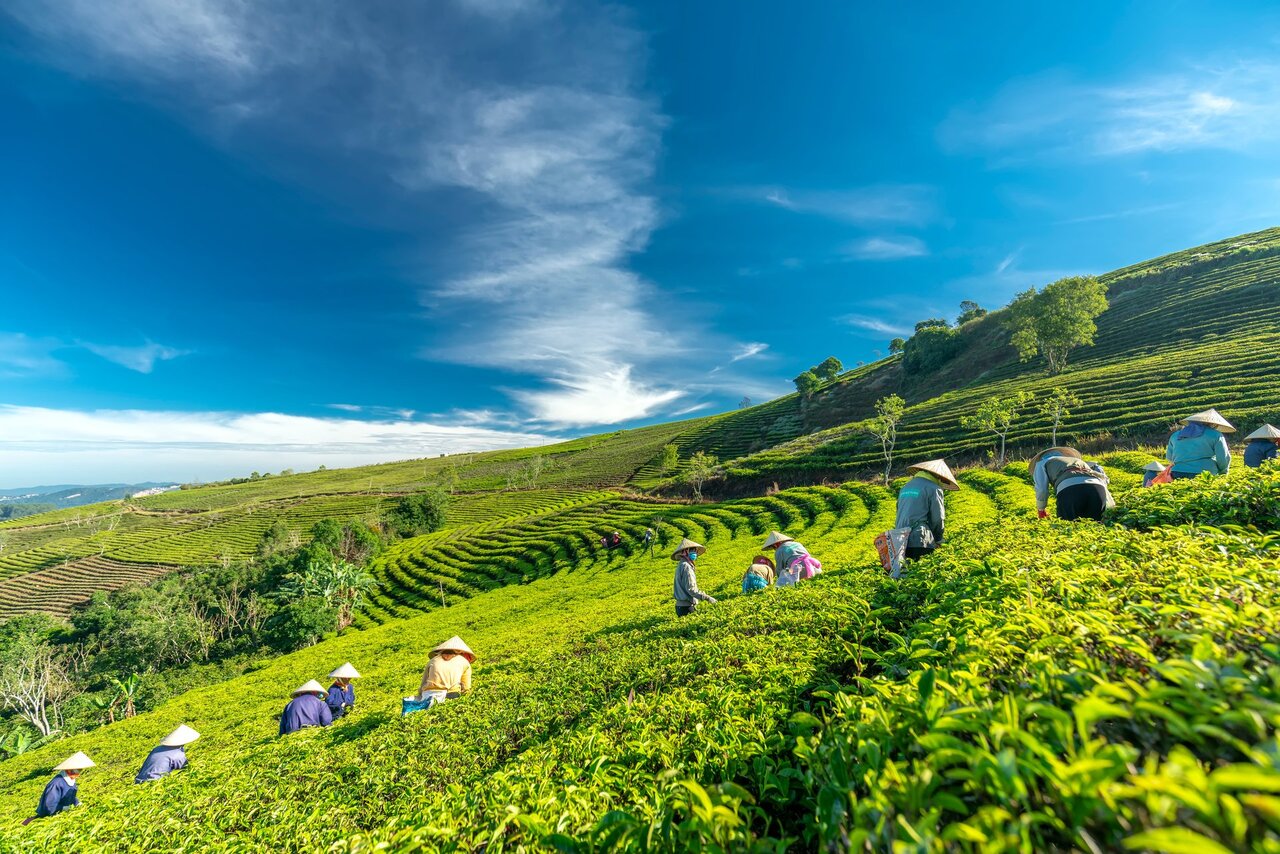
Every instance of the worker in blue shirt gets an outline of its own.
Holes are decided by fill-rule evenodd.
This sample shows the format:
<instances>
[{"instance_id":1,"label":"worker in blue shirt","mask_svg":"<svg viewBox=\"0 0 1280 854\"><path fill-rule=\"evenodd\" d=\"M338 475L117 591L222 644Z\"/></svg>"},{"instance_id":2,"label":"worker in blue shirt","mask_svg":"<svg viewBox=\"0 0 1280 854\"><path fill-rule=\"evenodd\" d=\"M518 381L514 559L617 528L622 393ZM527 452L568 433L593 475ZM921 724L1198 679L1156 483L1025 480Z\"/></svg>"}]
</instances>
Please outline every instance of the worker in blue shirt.
<instances>
[{"instance_id":1,"label":"worker in blue shirt","mask_svg":"<svg viewBox=\"0 0 1280 854\"><path fill-rule=\"evenodd\" d=\"M83 752L77 752L54 768L58 773L45 787L37 807L36 817L49 817L72 807L79 806L78 791L78 779L85 768L95 767L95 763ZM28 818L24 824L32 820Z\"/></svg>"},{"instance_id":2,"label":"worker in blue shirt","mask_svg":"<svg viewBox=\"0 0 1280 854\"><path fill-rule=\"evenodd\" d=\"M282 736L307 727L331 725L333 720L332 714L325 702L326 690L315 680L310 680L293 692L293 698L286 706L281 716L279 734Z\"/></svg>"},{"instance_id":3,"label":"worker in blue shirt","mask_svg":"<svg viewBox=\"0 0 1280 854\"><path fill-rule=\"evenodd\" d=\"M197 740L201 735L192 728L184 724L178 727L161 741L159 745L149 753L135 779L135 783L142 783L159 779L174 771L180 770L186 767L188 761L185 751L185 746Z\"/></svg>"},{"instance_id":4,"label":"worker in blue shirt","mask_svg":"<svg viewBox=\"0 0 1280 854\"><path fill-rule=\"evenodd\" d=\"M357 670L348 661L328 675L336 681L328 690L325 702L334 720L338 719L353 709L355 705L355 694L351 680L361 677Z\"/></svg>"}]
</instances>

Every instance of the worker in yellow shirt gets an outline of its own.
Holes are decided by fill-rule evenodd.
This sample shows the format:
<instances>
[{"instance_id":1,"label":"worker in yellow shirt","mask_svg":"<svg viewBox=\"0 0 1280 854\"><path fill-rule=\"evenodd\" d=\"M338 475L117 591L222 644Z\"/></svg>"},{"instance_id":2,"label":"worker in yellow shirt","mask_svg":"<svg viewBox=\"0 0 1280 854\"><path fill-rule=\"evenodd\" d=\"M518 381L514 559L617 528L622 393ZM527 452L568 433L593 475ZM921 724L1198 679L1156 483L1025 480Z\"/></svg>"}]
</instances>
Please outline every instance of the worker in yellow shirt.
<instances>
[{"instance_id":1,"label":"worker in yellow shirt","mask_svg":"<svg viewBox=\"0 0 1280 854\"><path fill-rule=\"evenodd\" d=\"M431 700L432 705L459 697L471 690L471 664L475 659L474 653L459 636L455 636L431 650L431 657L423 675L419 695L421 700Z\"/></svg>"}]
</instances>

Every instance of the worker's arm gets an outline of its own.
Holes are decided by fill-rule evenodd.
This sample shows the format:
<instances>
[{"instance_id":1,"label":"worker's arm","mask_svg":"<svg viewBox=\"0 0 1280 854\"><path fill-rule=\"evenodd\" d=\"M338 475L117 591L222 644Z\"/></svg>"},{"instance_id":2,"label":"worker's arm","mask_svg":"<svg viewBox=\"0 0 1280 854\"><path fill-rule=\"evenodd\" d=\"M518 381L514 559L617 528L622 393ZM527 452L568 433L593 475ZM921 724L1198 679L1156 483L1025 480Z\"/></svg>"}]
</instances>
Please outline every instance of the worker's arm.
<instances>
[{"instance_id":1,"label":"worker's arm","mask_svg":"<svg viewBox=\"0 0 1280 854\"><path fill-rule=\"evenodd\" d=\"M419 695L430 689L429 688L431 668L429 664L423 674L421 681Z\"/></svg>"},{"instance_id":2,"label":"worker's arm","mask_svg":"<svg viewBox=\"0 0 1280 854\"><path fill-rule=\"evenodd\" d=\"M943 489L939 488L930 502L929 515L929 527L936 543L941 543L944 537L945 523L945 501Z\"/></svg>"},{"instance_id":3,"label":"worker's arm","mask_svg":"<svg viewBox=\"0 0 1280 854\"><path fill-rule=\"evenodd\" d=\"M1214 455L1216 467L1219 474L1227 474L1230 464L1230 452L1225 437L1220 436L1215 446Z\"/></svg>"},{"instance_id":4,"label":"worker's arm","mask_svg":"<svg viewBox=\"0 0 1280 854\"><path fill-rule=\"evenodd\" d=\"M1099 463L1093 462L1088 463L1089 468L1093 471L1095 476L1105 484L1109 484L1109 478L1104 469Z\"/></svg>"},{"instance_id":5,"label":"worker's arm","mask_svg":"<svg viewBox=\"0 0 1280 854\"><path fill-rule=\"evenodd\" d=\"M471 677L472 673L470 664L468 663L461 676L460 681L460 687L461 693L469 693L471 689Z\"/></svg>"},{"instance_id":6,"label":"worker's arm","mask_svg":"<svg viewBox=\"0 0 1280 854\"><path fill-rule=\"evenodd\" d=\"M687 576L687 590L692 597L697 600L709 602L717 602L713 597L701 591L698 587L695 573L690 564L686 570Z\"/></svg>"},{"instance_id":7,"label":"worker's arm","mask_svg":"<svg viewBox=\"0 0 1280 854\"><path fill-rule=\"evenodd\" d=\"M1032 475L1032 479L1035 493L1037 511L1045 511L1048 503L1048 492L1049 488L1048 477L1042 460L1036 465Z\"/></svg>"}]
</instances>

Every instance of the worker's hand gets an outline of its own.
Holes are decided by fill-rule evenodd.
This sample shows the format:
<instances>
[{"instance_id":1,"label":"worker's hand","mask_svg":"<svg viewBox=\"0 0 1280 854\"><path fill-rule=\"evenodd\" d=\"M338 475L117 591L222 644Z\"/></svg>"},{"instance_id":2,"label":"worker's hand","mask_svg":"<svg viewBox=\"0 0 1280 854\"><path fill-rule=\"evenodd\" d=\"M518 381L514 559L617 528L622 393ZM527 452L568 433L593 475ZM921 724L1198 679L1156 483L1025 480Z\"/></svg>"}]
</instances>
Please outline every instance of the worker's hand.
<instances>
[{"instance_id":1,"label":"worker's hand","mask_svg":"<svg viewBox=\"0 0 1280 854\"><path fill-rule=\"evenodd\" d=\"M709 602L712 603L716 603L718 600L713 597L709 597Z\"/></svg>"},{"instance_id":2,"label":"worker's hand","mask_svg":"<svg viewBox=\"0 0 1280 854\"><path fill-rule=\"evenodd\" d=\"M1041 509L1037 511L1038 518L1042 519L1046 519L1048 516L1046 509Z\"/></svg>"}]
</instances>

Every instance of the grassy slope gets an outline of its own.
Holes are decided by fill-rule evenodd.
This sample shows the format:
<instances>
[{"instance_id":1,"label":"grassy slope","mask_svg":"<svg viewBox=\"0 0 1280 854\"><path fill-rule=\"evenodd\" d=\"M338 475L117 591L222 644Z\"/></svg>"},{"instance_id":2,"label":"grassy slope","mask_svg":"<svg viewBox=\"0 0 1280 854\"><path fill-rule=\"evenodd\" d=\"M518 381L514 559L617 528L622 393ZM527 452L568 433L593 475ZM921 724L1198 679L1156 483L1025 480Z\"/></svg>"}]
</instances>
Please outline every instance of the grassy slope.
<instances>
[{"instance_id":1,"label":"grassy slope","mask_svg":"<svg viewBox=\"0 0 1280 854\"><path fill-rule=\"evenodd\" d=\"M1143 829L1191 830L1237 851L1277 842L1266 793L1278 784L1272 731L1280 722L1280 657L1268 642L1280 629L1273 540L1034 522L1028 484L1012 472L965 472L965 489L948 497L954 524L947 548L903 584L889 584L872 565L869 536L890 521L888 492L856 486L843 504L809 490L780 493L771 512L754 501L702 506L679 523L712 547L699 566L703 585L724 600L681 622L670 614L668 559L595 554L551 578L492 591L422 616L359 632L271 662L226 686L195 691L148 714L2 764L0 850L374 850L506 850L523 846L737 850L757 842L775 848L909 844L922 851L965 840L990 850L1088 846L1111 850ZM276 740L273 718L291 687L350 658L364 671L358 715L329 729ZM742 570L760 543L756 523L787 519L830 570L801 589L734 596ZM400 719L397 698L414 687L427 648L458 631L479 651L476 694L434 712ZM87 809L20 829L12 823L29 813L52 761L83 748L101 763L83 782ZM188 773L143 788L128 782L147 748L180 720L203 731ZM1136 483L1141 454L1107 459L1122 485ZM1280 474L1271 474L1258 507L1280 493Z\"/></svg>"},{"instance_id":2,"label":"grassy slope","mask_svg":"<svg viewBox=\"0 0 1280 854\"><path fill-rule=\"evenodd\" d=\"M987 398L1026 389L1041 395L1057 385L1073 390L1084 401L1067 420L1064 433L1071 439L1149 440L1165 432L1179 415L1214 406L1243 425L1280 420L1280 228L1179 252L1107 274L1111 307L1099 317L1095 344L1074 354L1070 371L1057 378L1046 377L1040 360L1021 364L1000 329L999 311L965 327L970 346L934 376L905 378L897 358L858 370L806 403L793 395L770 404L769 411L733 413L708 422L697 431L698 442L685 441L685 450L708 449L729 460L730 481L800 483L827 476L849 477L878 467L880 447L859 422L873 414L874 401L891 392L901 393L911 405L899 431L900 458L976 457L991 447L991 440L962 430L958 422ZM1029 448L1046 442L1047 418L1029 411L1010 434L1011 446ZM755 452L761 435L783 436L790 431L792 439Z\"/></svg>"}]
</instances>

